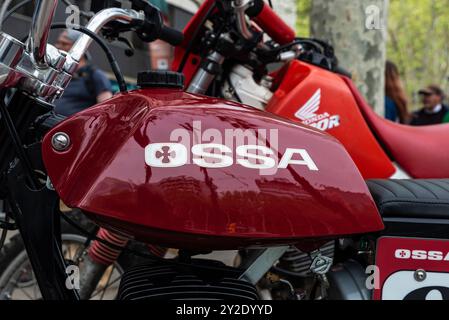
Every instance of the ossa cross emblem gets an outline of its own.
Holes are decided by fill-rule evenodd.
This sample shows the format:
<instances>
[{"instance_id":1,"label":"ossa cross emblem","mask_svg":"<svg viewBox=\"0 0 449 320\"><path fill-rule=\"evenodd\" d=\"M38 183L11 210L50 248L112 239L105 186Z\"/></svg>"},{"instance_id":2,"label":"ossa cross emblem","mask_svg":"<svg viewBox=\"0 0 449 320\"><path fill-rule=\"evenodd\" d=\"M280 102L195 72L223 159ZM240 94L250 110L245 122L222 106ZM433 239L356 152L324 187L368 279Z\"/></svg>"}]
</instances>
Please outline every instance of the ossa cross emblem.
<instances>
[{"instance_id":1,"label":"ossa cross emblem","mask_svg":"<svg viewBox=\"0 0 449 320\"><path fill-rule=\"evenodd\" d=\"M160 151L157 151L155 155L157 159L161 159L162 157L162 163L167 164L168 164L172 161L170 160L176 158L176 153L175 151L171 151L171 147L169 146L163 146Z\"/></svg>"},{"instance_id":2,"label":"ossa cross emblem","mask_svg":"<svg viewBox=\"0 0 449 320\"><path fill-rule=\"evenodd\" d=\"M172 168L179 167L185 165L188 158L187 148L181 144L171 143L157 143L148 145L146 148L145 151L145 157L147 164L152 167L167 168Z\"/></svg>"}]
</instances>

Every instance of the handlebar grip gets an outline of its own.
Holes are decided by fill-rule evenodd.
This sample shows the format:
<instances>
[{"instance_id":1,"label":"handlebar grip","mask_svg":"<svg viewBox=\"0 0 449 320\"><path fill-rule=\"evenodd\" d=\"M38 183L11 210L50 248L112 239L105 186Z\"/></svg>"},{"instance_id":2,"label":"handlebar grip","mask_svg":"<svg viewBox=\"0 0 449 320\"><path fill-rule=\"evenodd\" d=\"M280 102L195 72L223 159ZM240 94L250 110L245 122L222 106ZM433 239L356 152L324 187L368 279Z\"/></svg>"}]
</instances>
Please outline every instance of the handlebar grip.
<instances>
[{"instance_id":1,"label":"handlebar grip","mask_svg":"<svg viewBox=\"0 0 449 320\"><path fill-rule=\"evenodd\" d=\"M246 13L251 17L251 19L257 23L259 27L271 37L275 41L281 45L287 44L292 42L296 39L296 34L294 30L288 25L271 9L269 5L262 0L255 1L256 5Z\"/></svg>"},{"instance_id":2,"label":"handlebar grip","mask_svg":"<svg viewBox=\"0 0 449 320\"><path fill-rule=\"evenodd\" d=\"M175 29L166 26L162 26L160 33L159 39L168 43L172 45L173 46L177 46L181 44L183 42L184 38L184 34L181 32Z\"/></svg>"}]
</instances>

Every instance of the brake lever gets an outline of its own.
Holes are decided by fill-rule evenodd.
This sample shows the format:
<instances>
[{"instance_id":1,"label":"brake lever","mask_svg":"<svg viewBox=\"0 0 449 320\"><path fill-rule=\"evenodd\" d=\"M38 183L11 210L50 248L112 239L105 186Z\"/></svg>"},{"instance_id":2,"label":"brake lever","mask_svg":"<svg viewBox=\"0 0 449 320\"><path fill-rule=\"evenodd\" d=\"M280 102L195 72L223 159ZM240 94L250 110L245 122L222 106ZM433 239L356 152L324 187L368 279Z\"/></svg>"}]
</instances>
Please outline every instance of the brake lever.
<instances>
[{"instance_id":1,"label":"brake lever","mask_svg":"<svg viewBox=\"0 0 449 320\"><path fill-rule=\"evenodd\" d=\"M128 57L132 57L135 53L135 48L131 41L126 38L121 36L122 33L131 31L135 31L141 27L141 23L136 20L128 24L125 24L115 21L108 23L102 30L102 35L111 42L116 41L120 42L126 45L125 54Z\"/></svg>"},{"instance_id":2,"label":"brake lever","mask_svg":"<svg viewBox=\"0 0 449 320\"><path fill-rule=\"evenodd\" d=\"M115 40L119 38L122 33L134 31L134 32L141 28L143 22L138 20L133 20L128 23L123 23L119 21L112 21L107 24L103 27L101 31L103 36L108 39L113 40Z\"/></svg>"}]
</instances>

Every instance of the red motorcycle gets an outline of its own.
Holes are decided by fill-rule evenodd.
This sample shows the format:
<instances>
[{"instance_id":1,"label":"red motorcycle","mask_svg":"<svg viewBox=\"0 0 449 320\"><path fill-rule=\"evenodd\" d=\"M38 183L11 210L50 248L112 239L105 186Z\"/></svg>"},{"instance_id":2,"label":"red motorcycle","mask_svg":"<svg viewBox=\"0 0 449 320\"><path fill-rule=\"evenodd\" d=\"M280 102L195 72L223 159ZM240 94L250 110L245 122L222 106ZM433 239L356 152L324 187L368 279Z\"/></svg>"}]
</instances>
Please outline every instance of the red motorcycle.
<instances>
[{"instance_id":1,"label":"red motorcycle","mask_svg":"<svg viewBox=\"0 0 449 320\"><path fill-rule=\"evenodd\" d=\"M185 30L185 41L177 49L173 68L185 74L189 92L219 96L253 106L294 122L307 125L329 133L340 141L350 154L365 179L413 178L418 179L449 178L449 152L440 152L449 148L449 125L422 127L412 127L394 123L377 116L357 90L347 73L340 69L332 48L324 43L314 39L298 39L292 29L263 1L232 1L228 3L206 0ZM268 71L265 65L277 62L278 66ZM264 33L270 36L272 41L263 43ZM252 24L247 23L247 17L253 20ZM212 22L207 26L206 21Z\"/></svg>"},{"instance_id":2,"label":"red motorcycle","mask_svg":"<svg viewBox=\"0 0 449 320\"><path fill-rule=\"evenodd\" d=\"M189 92L224 97L267 111L286 119L325 131L337 138L346 148L365 179L449 178L449 152L436 152L449 146L446 137L449 130L449 125L415 128L390 122L376 115L357 90L346 71L340 69L332 47L316 39L297 39L293 31L262 1L235 1L231 2L206 1L184 31L185 37L183 44L176 49L176 57L173 68L186 74ZM428 197L437 199L442 195L424 190L432 185L444 193L447 187L433 182L419 180L408 186L409 181L384 182L384 187L374 186L376 199L385 199L383 192L399 196L398 188L406 192L406 197L423 192ZM296 248L292 248L280 259L284 269L276 268L277 273L292 277L305 276L312 260ZM331 244L321 249L331 254L334 246ZM277 63L276 67L269 70L265 66L270 63ZM264 33L273 40L263 43ZM375 297L381 297L378 290ZM247 18L253 22L248 25Z\"/></svg>"},{"instance_id":3,"label":"red motorcycle","mask_svg":"<svg viewBox=\"0 0 449 320\"><path fill-rule=\"evenodd\" d=\"M159 38L175 44L181 40L180 34L163 26L159 12L144 1L133 1L134 9L106 9L98 13L82 31L86 33L66 56L47 44L47 38L57 1L40 1L37 5L30 36L26 45L6 34L0 32L0 85L2 96L0 108L3 123L1 137L5 153L2 185L9 208L8 216L14 220L22 236L44 299L79 299L78 291L71 285L68 264L60 250L59 199L72 208L77 208L99 225L124 238L180 249L176 259L165 259L141 253L149 262L124 271L117 298L126 300L189 299L370 299L373 288L378 299L427 299L447 298L447 262L449 184L446 180L388 181L377 180L366 183L344 146L335 138L323 132L238 103L184 92L183 75L171 72L144 72L139 75L139 90L127 92L117 65L113 65L123 91L111 99L55 125L40 117L52 108L52 102L65 88L78 61L90 44L89 36L102 43L95 35L104 26L109 36L132 30L147 42ZM238 267L229 267L217 261L197 259L196 255L218 250L246 249ZM208 12L224 9L231 17L240 2L217 1ZM222 60L218 54L210 54L200 71L215 73L214 63ZM288 250L293 246L306 253L308 261L297 261ZM268 60L280 54L261 46ZM18 89L11 98L5 99L8 88ZM373 270L372 281L366 281L366 268ZM216 39L232 39L236 34L225 34ZM44 133L43 139L36 139L35 129ZM113 250L122 249L97 239ZM303 273L288 268L296 267L307 271ZM1 223L3 227L11 227L7 220ZM224 30L230 25L221 19ZM240 47L235 42L228 50ZM206 82L194 81L205 88ZM333 247L322 249L330 241ZM263 5L262 12L272 12Z\"/></svg>"}]
</instances>

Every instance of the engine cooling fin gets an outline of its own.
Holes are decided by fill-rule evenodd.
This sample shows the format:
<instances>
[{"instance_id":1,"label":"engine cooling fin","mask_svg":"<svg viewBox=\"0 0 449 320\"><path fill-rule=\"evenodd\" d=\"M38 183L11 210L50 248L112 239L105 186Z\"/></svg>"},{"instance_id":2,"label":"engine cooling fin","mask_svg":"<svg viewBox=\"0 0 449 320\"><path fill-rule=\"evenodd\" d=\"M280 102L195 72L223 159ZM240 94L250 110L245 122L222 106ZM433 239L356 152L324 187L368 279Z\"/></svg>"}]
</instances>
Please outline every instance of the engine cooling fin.
<instances>
[{"instance_id":1,"label":"engine cooling fin","mask_svg":"<svg viewBox=\"0 0 449 320\"><path fill-rule=\"evenodd\" d=\"M259 299L256 288L248 282L229 277L211 278L207 276L202 276L192 269L174 266L163 266L147 265L130 268L122 277L118 295L118 300L211 300L225 300L254 301Z\"/></svg>"}]
</instances>

